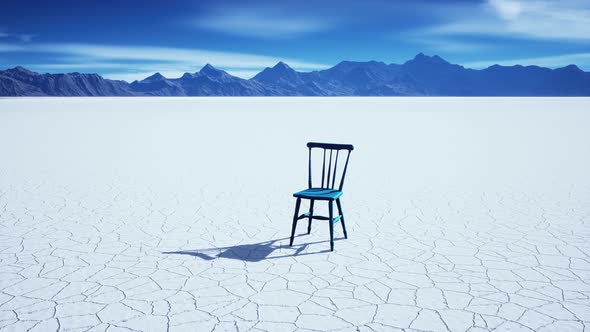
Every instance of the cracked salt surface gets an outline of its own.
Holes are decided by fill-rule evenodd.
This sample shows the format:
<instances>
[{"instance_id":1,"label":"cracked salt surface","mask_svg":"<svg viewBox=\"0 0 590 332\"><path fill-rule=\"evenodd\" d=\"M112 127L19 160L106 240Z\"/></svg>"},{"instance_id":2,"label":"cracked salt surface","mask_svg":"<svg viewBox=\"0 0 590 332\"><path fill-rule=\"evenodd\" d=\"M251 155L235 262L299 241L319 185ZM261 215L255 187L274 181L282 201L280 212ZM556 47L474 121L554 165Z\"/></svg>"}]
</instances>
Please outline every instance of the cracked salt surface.
<instances>
[{"instance_id":1,"label":"cracked salt surface","mask_svg":"<svg viewBox=\"0 0 590 332\"><path fill-rule=\"evenodd\" d=\"M160 98L26 98L0 101L0 331L189 331L290 331L342 330L347 331L582 331L590 329L590 132L589 98L528 98ZM328 226L317 220L308 236L306 222L298 227L294 247L287 246L294 201L290 194L306 186L306 141L310 140L355 143L343 200L349 236L345 241L338 226L334 253L329 253ZM315 204L317 212L326 214L325 204Z\"/></svg>"}]
</instances>

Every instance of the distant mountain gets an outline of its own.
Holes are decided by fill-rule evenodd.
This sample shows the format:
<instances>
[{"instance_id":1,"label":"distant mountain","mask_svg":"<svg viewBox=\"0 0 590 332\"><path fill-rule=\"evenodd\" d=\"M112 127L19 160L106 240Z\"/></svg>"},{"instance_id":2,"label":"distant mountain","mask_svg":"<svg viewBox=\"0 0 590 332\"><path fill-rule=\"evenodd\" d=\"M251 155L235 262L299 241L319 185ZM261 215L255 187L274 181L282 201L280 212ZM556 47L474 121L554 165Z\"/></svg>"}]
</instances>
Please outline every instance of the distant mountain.
<instances>
[{"instance_id":1,"label":"distant mountain","mask_svg":"<svg viewBox=\"0 0 590 332\"><path fill-rule=\"evenodd\" d=\"M265 86L253 81L239 78L231 75L224 71L215 68L208 63L198 72L191 74L186 73L179 79L174 79L170 81L178 82L185 92L184 95L191 96L249 96L270 95Z\"/></svg>"},{"instance_id":2,"label":"distant mountain","mask_svg":"<svg viewBox=\"0 0 590 332\"><path fill-rule=\"evenodd\" d=\"M5 71L0 71L0 95L3 96L126 96L133 95L128 83L123 81L117 81L105 79L97 74L82 74L78 73L60 74L39 74L28 70L19 66Z\"/></svg>"},{"instance_id":3,"label":"distant mountain","mask_svg":"<svg viewBox=\"0 0 590 332\"><path fill-rule=\"evenodd\" d=\"M167 78L158 73L139 81L128 82L105 79L96 74L69 73L65 74L39 74L20 67L0 71L0 96L590 96L590 73L583 71L574 65L553 69L534 66L506 66L494 65L482 70L469 69L459 65L450 63L436 55L430 56L420 53L412 59L402 64L387 64L375 61L363 62L343 61L329 69L310 72L298 72L281 61L273 67L265 69L249 80L238 78L208 64L196 73L186 73L179 78Z\"/></svg>"},{"instance_id":4,"label":"distant mountain","mask_svg":"<svg viewBox=\"0 0 590 332\"><path fill-rule=\"evenodd\" d=\"M169 79L157 73L141 81L135 81L130 84L131 90L137 95L162 96L246 96L267 95L271 94L264 86L256 82L239 78L231 75L224 71L216 69L212 65L208 64L198 72L194 73L186 73L179 78L173 79Z\"/></svg>"},{"instance_id":5,"label":"distant mountain","mask_svg":"<svg viewBox=\"0 0 590 332\"><path fill-rule=\"evenodd\" d=\"M143 80L139 81L135 81L130 84L130 89L136 93L147 95L160 96L173 96L182 95L183 91L181 87L176 83L169 80L159 73L155 73L154 75L148 77Z\"/></svg>"}]
</instances>

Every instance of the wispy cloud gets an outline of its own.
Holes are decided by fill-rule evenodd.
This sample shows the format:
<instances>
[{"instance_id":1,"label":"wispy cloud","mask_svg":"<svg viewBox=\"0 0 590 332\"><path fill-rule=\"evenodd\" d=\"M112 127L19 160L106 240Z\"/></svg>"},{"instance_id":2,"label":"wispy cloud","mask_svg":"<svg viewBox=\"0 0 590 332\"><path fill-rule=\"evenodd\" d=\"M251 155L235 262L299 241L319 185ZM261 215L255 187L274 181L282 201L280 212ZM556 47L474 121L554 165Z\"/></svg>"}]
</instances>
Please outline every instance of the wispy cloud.
<instances>
[{"instance_id":1,"label":"wispy cloud","mask_svg":"<svg viewBox=\"0 0 590 332\"><path fill-rule=\"evenodd\" d=\"M194 26L205 29L233 35L262 38L271 38L275 39L290 38L301 35L330 29L333 23L327 17L319 18L311 16L295 15L292 13L285 13L275 8L235 8L230 10L222 10L214 11L191 21Z\"/></svg>"},{"instance_id":2,"label":"wispy cloud","mask_svg":"<svg viewBox=\"0 0 590 332\"><path fill-rule=\"evenodd\" d=\"M488 60L465 63L464 66L470 68L485 68L495 64L507 66L516 65L535 65L552 68L563 67L570 64L575 64L581 67L590 67L590 53L576 53L574 54L566 54L553 56L526 58L495 60Z\"/></svg>"},{"instance_id":3,"label":"wispy cloud","mask_svg":"<svg viewBox=\"0 0 590 332\"><path fill-rule=\"evenodd\" d=\"M194 64L198 66L208 63L223 67L262 68L280 61L288 61L293 67L310 68L325 68L323 64L304 62L293 59L285 59L277 57L244 53L226 52L197 49L175 48L143 46L122 46L87 44L40 44L31 49L44 52L53 53L61 53L71 55L76 55L91 59L116 60L148 60L162 62L168 62L186 64Z\"/></svg>"},{"instance_id":4,"label":"wispy cloud","mask_svg":"<svg viewBox=\"0 0 590 332\"><path fill-rule=\"evenodd\" d=\"M553 1L542 0L536 1L510 0L488 0L487 2L477 5L468 16L463 16L456 18L450 23L439 25L423 30L423 32L433 35L481 35L535 39L582 41L590 40L590 3L586 1L569 0Z\"/></svg>"},{"instance_id":5,"label":"wispy cloud","mask_svg":"<svg viewBox=\"0 0 590 332\"><path fill-rule=\"evenodd\" d=\"M312 70L325 68L329 66L319 63L302 61L295 59L253 54L196 49L143 46L128 46L85 44L58 43L22 44L0 43L0 53L17 52L37 54L43 54L51 57L56 61L45 64L34 64L28 65L33 69L41 71L96 71L108 77L129 78L137 79L144 78L150 74L158 71L168 77L177 77L188 71L195 71L208 63L231 72L242 75L249 75L281 61L285 61L298 70Z\"/></svg>"},{"instance_id":6,"label":"wispy cloud","mask_svg":"<svg viewBox=\"0 0 590 332\"><path fill-rule=\"evenodd\" d=\"M27 48L21 45L9 43L4 43L0 42L0 53L15 52L27 51L26 50Z\"/></svg>"},{"instance_id":7,"label":"wispy cloud","mask_svg":"<svg viewBox=\"0 0 590 332\"><path fill-rule=\"evenodd\" d=\"M31 42L34 36L35 35L29 34L11 33L6 31L2 29L0 29L0 39L14 39L23 42Z\"/></svg>"},{"instance_id":8,"label":"wispy cloud","mask_svg":"<svg viewBox=\"0 0 590 332\"><path fill-rule=\"evenodd\" d=\"M513 20L518 18L523 11L523 5L520 1L510 0L488 0L488 4L493 7L498 14L503 18L509 20Z\"/></svg>"},{"instance_id":9,"label":"wispy cloud","mask_svg":"<svg viewBox=\"0 0 590 332\"><path fill-rule=\"evenodd\" d=\"M492 44L487 44L482 42L457 38L450 36L433 36L429 34L411 32L407 33L396 33L394 38L400 38L407 42L417 45L419 50L428 53L459 53L463 54L468 53L481 52L493 48Z\"/></svg>"}]
</instances>

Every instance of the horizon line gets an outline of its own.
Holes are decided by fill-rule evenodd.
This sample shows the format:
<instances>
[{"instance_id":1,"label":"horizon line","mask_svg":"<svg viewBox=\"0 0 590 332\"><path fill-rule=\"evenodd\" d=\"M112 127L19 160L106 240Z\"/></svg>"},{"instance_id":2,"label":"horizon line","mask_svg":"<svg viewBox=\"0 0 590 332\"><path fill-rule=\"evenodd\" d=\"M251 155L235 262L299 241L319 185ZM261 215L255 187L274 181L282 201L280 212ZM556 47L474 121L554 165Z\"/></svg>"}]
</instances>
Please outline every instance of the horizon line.
<instances>
[{"instance_id":1,"label":"horizon line","mask_svg":"<svg viewBox=\"0 0 590 332\"><path fill-rule=\"evenodd\" d=\"M268 69L274 68L281 64L298 73L309 73L318 72L331 69L343 63L369 63L373 62L377 63L381 63L387 66L395 65L402 66L411 61L415 60L421 56L428 59L439 59L451 65L456 65L468 70L476 70L476 71L488 69L495 66L504 67L531 67L544 68L552 70L565 68L573 66L586 73L590 73L582 69L574 63L557 66L546 66L531 64L523 64L519 63L511 64L507 64L511 60L503 61L499 61L494 63L482 61L463 64L453 63L448 61L436 54L430 56L422 52L418 52L413 58L401 63L387 63L383 61L375 60L357 61L359 60L343 60L331 66L324 69L305 71L299 71L291 67L288 63L283 60L279 60L273 67L266 67L259 71L251 71L257 73L249 78L242 77L231 73L237 71L223 69L222 67L216 67L209 62L204 65L196 72L185 71L177 77L172 77L162 74L158 71L146 73L128 73L128 75L139 74L143 74L148 75L141 79L129 80L123 79L109 78L110 74L102 74L95 72L83 72L79 71L63 72L44 72L28 69L31 67L35 67L35 65L17 65L11 68L0 69L0 72L10 70L21 68L34 73L42 75L47 74L51 75L70 74L98 75L105 79L116 81L122 81L130 84L136 81L141 81L158 74L168 80L172 80L179 79L186 74L195 74L200 72L207 67L211 67L216 70L223 72L231 76L245 80L251 80L257 75ZM562 56L554 56L553 58L557 58ZM475 64L475 66L468 66L471 64Z\"/></svg>"}]
</instances>

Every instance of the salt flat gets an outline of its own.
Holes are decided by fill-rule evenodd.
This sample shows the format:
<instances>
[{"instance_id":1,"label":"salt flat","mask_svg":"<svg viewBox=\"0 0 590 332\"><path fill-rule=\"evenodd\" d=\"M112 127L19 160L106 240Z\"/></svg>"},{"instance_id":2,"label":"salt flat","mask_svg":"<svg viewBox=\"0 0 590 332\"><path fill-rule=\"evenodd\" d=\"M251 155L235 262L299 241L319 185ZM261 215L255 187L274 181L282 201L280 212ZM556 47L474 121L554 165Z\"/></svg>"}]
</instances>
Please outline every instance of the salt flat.
<instances>
[{"instance_id":1,"label":"salt flat","mask_svg":"<svg viewBox=\"0 0 590 332\"><path fill-rule=\"evenodd\" d=\"M155 331L259 330L436 331L589 331L590 325L590 98L27 98L0 100L0 330ZM329 253L328 225L315 220L310 236L300 224L293 248L287 245L295 199L290 194L306 187L307 141L354 143L343 199L349 237L345 240L337 223L335 252Z\"/></svg>"}]
</instances>

